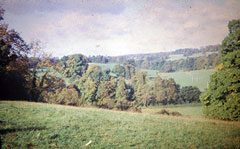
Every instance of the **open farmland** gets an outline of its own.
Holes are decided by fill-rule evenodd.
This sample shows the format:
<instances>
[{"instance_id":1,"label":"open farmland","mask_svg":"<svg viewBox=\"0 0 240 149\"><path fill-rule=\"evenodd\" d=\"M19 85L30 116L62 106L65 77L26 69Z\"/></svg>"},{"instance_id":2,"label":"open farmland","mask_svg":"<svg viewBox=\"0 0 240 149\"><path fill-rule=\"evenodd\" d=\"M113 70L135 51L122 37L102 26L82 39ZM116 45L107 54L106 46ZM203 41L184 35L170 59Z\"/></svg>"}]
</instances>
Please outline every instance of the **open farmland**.
<instances>
[{"instance_id":1,"label":"open farmland","mask_svg":"<svg viewBox=\"0 0 240 149\"><path fill-rule=\"evenodd\" d=\"M214 70L197 70L195 71L180 72L166 73L160 73L163 77L168 78L173 78L176 82L182 86L194 86L198 87L201 91L205 91L203 90L208 87L208 82L210 81L210 77L212 73L216 71Z\"/></svg>"},{"instance_id":2,"label":"open farmland","mask_svg":"<svg viewBox=\"0 0 240 149\"><path fill-rule=\"evenodd\" d=\"M188 71L184 72L182 71L178 72L166 73L158 73L158 70L155 70L141 69L141 71L145 71L147 72L149 77L153 79L152 80L156 77L156 75L160 74L163 78L173 78L176 82L176 83L181 85L182 86L194 86L198 87L201 91L205 91L203 90L208 87L208 82L210 81L210 77L212 73L216 71L214 70L204 70Z\"/></svg>"},{"instance_id":3,"label":"open farmland","mask_svg":"<svg viewBox=\"0 0 240 149\"><path fill-rule=\"evenodd\" d=\"M82 148L87 146L91 148L177 148L240 148L240 122L229 122L216 120L206 119L196 116L184 116L168 116L156 114L152 109L143 109L143 113L136 113L116 111L111 111L102 109L90 108L83 108L67 106L25 102L15 101L0 101L0 114L1 120L0 127L2 147L7 148ZM186 108L188 113L193 112L193 108ZM181 111L183 112L180 107L175 107ZM200 108L196 106L198 113ZM154 110L157 111L156 107Z\"/></svg>"}]
</instances>

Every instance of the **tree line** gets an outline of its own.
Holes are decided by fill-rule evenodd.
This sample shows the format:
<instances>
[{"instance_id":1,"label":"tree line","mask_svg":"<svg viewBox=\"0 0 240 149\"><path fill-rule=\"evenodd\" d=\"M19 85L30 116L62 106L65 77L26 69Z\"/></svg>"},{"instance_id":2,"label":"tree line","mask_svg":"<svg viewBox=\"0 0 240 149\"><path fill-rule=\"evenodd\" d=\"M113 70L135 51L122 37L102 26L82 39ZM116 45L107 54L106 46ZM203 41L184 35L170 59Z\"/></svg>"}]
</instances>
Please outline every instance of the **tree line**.
<instances>
[{"instance_id":1,"label":"tree line","mask_svg":"<svg viewBox=\"0 0 240 149\"><path fill-rule=\"evenodd\" d=\"M117 63L121 64L126 62L130 60L134 61L136 67L141 69L147 69L158 70L161 72L165 72L186 71L196 70L207 69L211 69L215 68L218 64L220 64L221 49L221 45L210 45L212 46L208 46L198 49L189 49L191 48L183 49L179 49L175 51L171 52L163 52L151 54L137 54L133 55L117 56L100 56L102 55L94 56L89 56L88 58L89 62L96 63ZM181 54L186 57L185 58L174 60L169 59L170 55L175 55L177 54ZM202 54L202 56L194 57L190 57L194 55L195 54Z\"/></svg>"},{"instance_id":2,"label":"tree line","mask_svg":"<svg viewBox=\"0 0 240 149\"><path fill-rule=\"evenodd\" d=\"M160 104L174 104L186 102L195 102L199 101L198 97L200 92L197 88L191 87L180 89L173 79L164 79L160 76L156 77L154 82L150 83L146 72L136 72L135 62L131 60L126 61L123 65L118 65L112 70L102 70L99 66L93 65L89 65L87 57L81 54L70 55L62 57L60 60L52 57L42 51L40 42L36 41L28 45L21 36L14 30L8 29L8 25L4 23L3 18L4 10L1 8L0 15L0 85L0 100L23 100L61 104L69 105L82 106L88 105L95 106L102 108L139 111L139 107ZM189 97L185 98L185 94L193 93L191 98Z\"/></svg>"}]
</instances>

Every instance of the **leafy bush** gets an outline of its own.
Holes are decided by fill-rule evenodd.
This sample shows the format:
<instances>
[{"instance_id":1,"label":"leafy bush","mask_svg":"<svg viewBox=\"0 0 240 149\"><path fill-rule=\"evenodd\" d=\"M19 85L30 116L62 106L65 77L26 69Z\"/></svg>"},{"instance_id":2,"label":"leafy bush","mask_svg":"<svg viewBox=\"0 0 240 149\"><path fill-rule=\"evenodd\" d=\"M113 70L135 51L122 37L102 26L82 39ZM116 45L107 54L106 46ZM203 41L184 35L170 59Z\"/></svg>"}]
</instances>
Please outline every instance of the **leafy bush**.
<instances>
[{"instance_id":1,"label":"leafy bush","mask_svg":"<svg viewBox=\"0 0 240 149\"><path fill-rule=\"evenodd\" d=\"M78 97L78 93L76 89L74 88L65 88L61 89L57 89L55 93L50 93L52 92L45 93L48 94L44 97L48 98L48 102L51 103L61 104L68 105L80 105L81 103L79 98Z\"/></svg>"}]
</instances>

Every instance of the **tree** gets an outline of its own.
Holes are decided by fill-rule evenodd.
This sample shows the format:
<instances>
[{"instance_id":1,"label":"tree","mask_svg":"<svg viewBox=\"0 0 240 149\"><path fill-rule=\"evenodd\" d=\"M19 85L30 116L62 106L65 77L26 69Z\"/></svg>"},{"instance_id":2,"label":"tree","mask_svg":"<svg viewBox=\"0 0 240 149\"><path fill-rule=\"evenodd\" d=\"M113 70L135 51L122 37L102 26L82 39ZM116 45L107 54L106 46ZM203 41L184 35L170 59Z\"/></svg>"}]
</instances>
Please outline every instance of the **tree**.
<instances>
[{"instance_id":1,"label":"tree","mask_svg":"<svg viewBox=\"0 0 240 149\"><path fill-rule=\"evenodd\" d=\"M73 55L65 56L60 60L59 65L62 67L60 71L64 76L68 78L82 76L86 71L88 67L88 62L87 57L83 56L85 55L79 54L75 54Z\"/></svg>"},{"instance_id":2,"label":"tree","mask_svg":"<svg viewBox=\"0 0 240 149\"><path fill-rule=\"evenodd\" d=\"M89 102L92 103L96 100L95 99L97 91L97 83L93 81L89 76L84 84L84 91L83 89L81 93L83 94L81 96Z\"/></svg>"},{"instance_id":3,"label":"tree","mask_svg":"<svg viewBox=\"0 0 240 149\"><path fill-rule=\"evenodd\" d=\"M45 93L45 99L47 99L47 102L50 103L60 104L69 105L79 105L80 103L80 101L78 97L78 93L76 89L72 87L67 87L69 88L58 89L54 92L42 92Z\"/></svg>"},{"instance_id":4,"label":"tree","mask_svg":"<svg viewBox=\"0 0 240 149\"><path fill-rule=\"evenodd\" d=\"M131 89L129 89L126 83L126 81L123 77L119 77L117 81L116 92L116 97L115 95L116 101L114 106L118 109L121 110L129 110L127 109L136 107L137 109L137 105L131 100L133 99L129 99L132 97L131 92L132 94Z\"/></svg>"},{"instance_id":5,"label":"tree","mask_svg":"<svg viewBox=\"0 0 240 149\"><path fill-rule=\"evenodd\" d=\"M98 88L97 95L96 99L97 97L97 105L100 107L107 108L111 109L114 108L115 100L116 90L115 92L116 85L113 79L109 81L102 81L99 87Z\"/></svg>"},{"instance_id":6,"label":"tree","mask_svg":"<svg viewBox=\"0 0 240 149\"><path fill-rule=\"evenodd\" d=\"M17 33L14 29L9 30L8 25L3 22L4 9L0 8L0 85L0 98L3 99L13 99L17 100L20 99L29 99L29 89L30 77L30 73L28 67L28 58L27 56L31 48L31 46L26 43L20 35L21 34Z\"/></svg>"},{"instance_id":7,"label":"tree","mask_svg":"<svg viewBox=\"0 0 240 149\"><path fill-rule=\"evenodd\" d=\"M116 93L116 100L119 101L127 100L128 98L128 91L126 83L124 78L123 77L119 77L117 82Z\"/></svg>"},{"instance_id":8,"label":"tree","mask_svg":"<svg viewBox=\"0 0 240 149\"><path fill-rule=\"evenodd\" d=\"M134 95L136 99L137 102L142 105L147 106L148 106L151 100L150 91L149 84L148 86L149 80L149 79L146 72L145 72L139 71L141 72L137 72L137 74L132 78L131 83L134 89Z\"/></svg>"},{"instance_id":9,"label":"tree","mask_svg":"<svg viewBox=\"0 0 240 149\"><path fill-rule=\"evenodd\" d=\"M122 66L118 64L116 65L115 65L112 71L112 72L116 74L117 77L125 77L126 72L125 74L125 68Z\"/></svg>"},{"instance_id":10,"label":"tree","mask_svg":"<svg viewBox=\"0 0 240 149\"><path fill-rule=\"evenodd\" d=\"M229 30L229 35L223 40L222 45L222 49L221 54L222 52L221 63L216 67L217 71L211 76L211 80L209 84L209 88L201 95L200 100L204 104L203 111L204 115L207 117L217 118L227 120L240 120L240 20L234 20L229 22L228 26Z\"/></svg>"},{"instance_id":11,"label":"tree","mask_svg":"<svg viewBox=\"0 0 240 149\"><path fill-rule=\"evenodd\" d=\"M129 60L125 61L123 65L125 69L125 78L127 79L131 79L135 74L135 61L133 60Z\"/></svg>"},{"instance_id":12,"label":"tree","mask_svg":"<svg viewBox=\"0 0 240 149\"><path fill-rule=\"evenodd\" d=\"M201 93L201 92L197 87L189 86L185 86L181 88L180 91L179 95L180 103L181 101L187 103L185 102L189 103L196 102L200 102L199 97Z\"/></svg>"},{"instance_id":13,"label":"tree","mask_svg":"<svg viewBox=\"0 0 240 149\"><path fill-rule=\"evenodd\" d=\"M177 85L173 79L162 79L161 76L157 76L154 81L153 84L153 93L155 100L157 104L161 103L165 105L165 104L176 103L177 103L179 90L179 85Z\"/></svg>"}]
</instances>

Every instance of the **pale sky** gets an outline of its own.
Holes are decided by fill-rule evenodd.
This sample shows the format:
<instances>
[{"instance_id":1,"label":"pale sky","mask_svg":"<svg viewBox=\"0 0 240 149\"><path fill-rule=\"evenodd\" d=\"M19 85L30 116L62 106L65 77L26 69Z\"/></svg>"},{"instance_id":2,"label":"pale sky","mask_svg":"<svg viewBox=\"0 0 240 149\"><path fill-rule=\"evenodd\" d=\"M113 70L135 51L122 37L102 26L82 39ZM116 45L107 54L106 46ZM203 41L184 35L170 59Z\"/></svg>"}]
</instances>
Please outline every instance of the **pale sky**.
<instances>
[{"instance_id":1,"label":"pale sky","mask_svg":"<svg viewBox=\"0 0 240 149\"><path fill-rule=\"evenodd\" d=\"M9 28L14 28L29 43L34 40L41 40L45 51L59 57L66 55L78 53L86 55L108 55L112 56L128 54L161 52L166 51L171 51L181 48L197 48L208 45L219 44L228 33L227 25L229 20L240 18L240 0L0 0L1 6L6 10L5 15L5 22L9 24Z\"/></svg>"}]
</instances>

